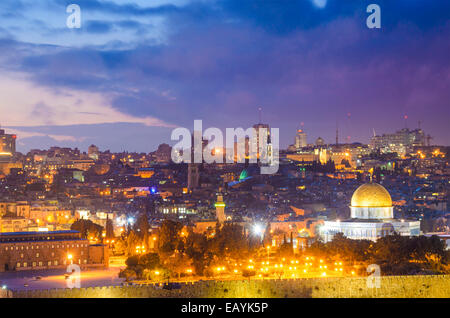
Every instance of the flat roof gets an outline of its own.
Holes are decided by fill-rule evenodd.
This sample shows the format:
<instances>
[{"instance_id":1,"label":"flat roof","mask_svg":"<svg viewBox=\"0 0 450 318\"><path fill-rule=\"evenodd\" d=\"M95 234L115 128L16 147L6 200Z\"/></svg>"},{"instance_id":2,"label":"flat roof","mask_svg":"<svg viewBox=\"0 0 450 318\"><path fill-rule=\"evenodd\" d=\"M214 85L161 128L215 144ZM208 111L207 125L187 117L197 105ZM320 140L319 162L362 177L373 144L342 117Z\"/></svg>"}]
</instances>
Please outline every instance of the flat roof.
<instances>
[{"instance_id":1,"label":"flat roof","mask_svg":"<svg viewBox=\"0 0 450 318\"><path fill-rule=\"evenodd\" d=\"M28 235L44 235L63 234L77 234L81 232L74 230L61 230L59 231L40 231L20 232L8 232L0 233L0 237L3 236L9 236Z\"/></svg>"}]
</instances>

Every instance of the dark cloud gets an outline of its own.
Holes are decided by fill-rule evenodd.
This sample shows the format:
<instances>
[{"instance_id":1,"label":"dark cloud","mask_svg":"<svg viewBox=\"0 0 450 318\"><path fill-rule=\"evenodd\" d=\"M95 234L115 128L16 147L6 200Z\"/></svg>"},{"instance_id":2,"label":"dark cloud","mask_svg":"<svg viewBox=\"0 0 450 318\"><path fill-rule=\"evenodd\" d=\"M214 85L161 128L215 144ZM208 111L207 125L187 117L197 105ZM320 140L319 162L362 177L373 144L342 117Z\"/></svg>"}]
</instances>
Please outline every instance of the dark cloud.
<instances>
[{"instance_id":1,"label":"dark cloud","mask_svg":"<svg viewBox=\"0 0 450 318\"><path fill-rule=\"evenodd\" d=\"M13 65L31 75L36 82L53 87L67 87L103 93L111 97L113 106L122 111L137 116L152 116L190 128L194 119L203 119L205 127L247 127L257 121L257 107L263 106L263 120L281 129L282 145L292 143L296 127L303 121L311 142L319 135L330 142L334 139L336 120L340 123L341 138L350 135L352 141L367 142L373 127L378 132L389 132L403 126L402 115L408 113L411 127L420 119L424 129L435 137L435 142L448 144L450 133L448 126L450 91L450 44L449 1L377 1L382 8L382 30L370 30L365 27L366 6L373 1L346 1L328 0L325 8L319 10L308 1L229 1L195 2L182 7L170 5L147 9L134 5L118 5L110 1L80 1L80 6L86 10L106 12L119 16L115 22L91 21L91 32L99 34L114 32L116 28L140 30L146 27L132 17L160 14L166 18L167 38L161 43L137 42L131 48L119 41L115 47L60 48L35 46L24 51L40 54L28 54L18 48L19 44L5 41L0 44L16 52ZM124 136L117 135L117 145L128 142ZM144 131L136 128L136 136Z\"/></svg>"}]
</instances>

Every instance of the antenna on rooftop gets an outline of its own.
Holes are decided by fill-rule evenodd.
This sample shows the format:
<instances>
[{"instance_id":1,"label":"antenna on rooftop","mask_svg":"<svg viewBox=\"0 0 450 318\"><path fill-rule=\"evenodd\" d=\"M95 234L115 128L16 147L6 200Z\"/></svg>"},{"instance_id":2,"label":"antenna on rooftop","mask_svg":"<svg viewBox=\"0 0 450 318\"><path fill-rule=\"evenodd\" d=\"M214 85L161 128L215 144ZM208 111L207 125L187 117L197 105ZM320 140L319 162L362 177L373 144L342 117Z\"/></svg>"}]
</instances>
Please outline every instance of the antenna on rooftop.
<instances>
[{"instance_id":1,"label":"antenna on rooftop","mask_svg":"<svg viewBox=\"0 0 450 318\"><path fill-rule=\"evenodd\" d=\"M262 122L262 108L260 107L258 108L259 114L259 124L263 123Z\"/></svg>"},{"instance_id":2,"label":"antenna on rooftop","mask_svg":"<svg viewBox=\"0 0 450 318\"><path fill-rule=\"evenodd\" d=\"M336 120L336 145L340 144L339 143L339 137L338 124L338 120Z\"/></svg>"}]
</instances>

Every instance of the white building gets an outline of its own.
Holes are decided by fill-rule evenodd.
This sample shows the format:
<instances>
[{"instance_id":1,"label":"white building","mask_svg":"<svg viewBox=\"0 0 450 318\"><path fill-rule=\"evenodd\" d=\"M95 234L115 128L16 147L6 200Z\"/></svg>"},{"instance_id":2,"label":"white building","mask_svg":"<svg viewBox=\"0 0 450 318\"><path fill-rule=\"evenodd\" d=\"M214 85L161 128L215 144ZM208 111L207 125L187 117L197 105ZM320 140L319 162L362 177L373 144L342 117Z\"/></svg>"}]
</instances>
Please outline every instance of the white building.
<instances>
[{"instance_id":1,"label":"white building","mask_svg":"<svg viewBox=\"0 0 450 318\"><path fill-rule=\"evenodd\" d=\"M319 233L325 242L331 241L335 234L342 233L347 237L351 239L366 239L374 241L381 237L389 235L395 232L405 236L416 236L420 234L420 221L414 220L398 220L393 217L393 209L391 197L387 190L382 186L376 183L371 182L360 186L353 194L350 207L351 211L351 218L347 220L341 220L325 221Z\"/></svg>"}]
</instances>

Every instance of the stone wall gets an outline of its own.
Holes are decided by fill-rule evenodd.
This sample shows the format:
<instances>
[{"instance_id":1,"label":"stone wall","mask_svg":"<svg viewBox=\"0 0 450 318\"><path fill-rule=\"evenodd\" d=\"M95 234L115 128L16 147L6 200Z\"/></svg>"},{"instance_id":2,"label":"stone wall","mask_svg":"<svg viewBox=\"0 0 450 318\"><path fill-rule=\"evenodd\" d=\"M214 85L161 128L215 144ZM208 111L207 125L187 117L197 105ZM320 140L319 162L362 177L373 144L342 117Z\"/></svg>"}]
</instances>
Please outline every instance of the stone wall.
<instances>
[{"instance_id":1,"label":"stone wall","mask_svg":"<svg viewBox=\"0 0 450 318\"><path fill-rule=\"evenodd\" d=\"M62 289L15 291L9 297L21 298L25 297L32 298L154 298L162 297L181 298L285 298L347 298L351 297L362 298L384 297L395 298L408 298L425 297L450 298L450 275L439 275L434 276L399 276L381 277L380 288L367 288L367 278L320 278L308 279L274 280L208 281L203 281L192 283L182 284L179 290L163 290L154 285L140 286L125 286L85 288L77 289Z\"/></svg>"}]
</instances>

